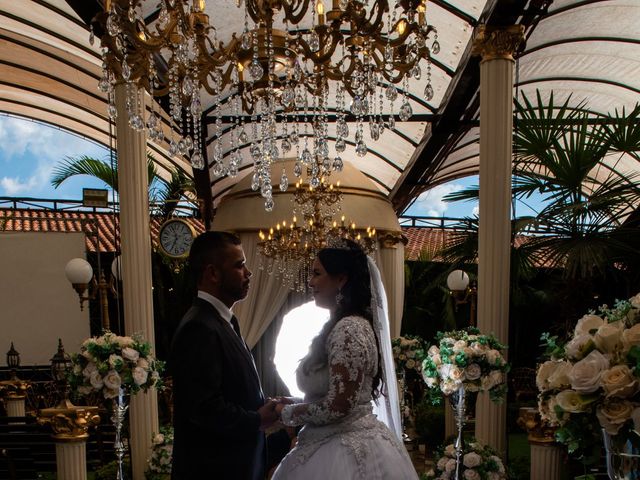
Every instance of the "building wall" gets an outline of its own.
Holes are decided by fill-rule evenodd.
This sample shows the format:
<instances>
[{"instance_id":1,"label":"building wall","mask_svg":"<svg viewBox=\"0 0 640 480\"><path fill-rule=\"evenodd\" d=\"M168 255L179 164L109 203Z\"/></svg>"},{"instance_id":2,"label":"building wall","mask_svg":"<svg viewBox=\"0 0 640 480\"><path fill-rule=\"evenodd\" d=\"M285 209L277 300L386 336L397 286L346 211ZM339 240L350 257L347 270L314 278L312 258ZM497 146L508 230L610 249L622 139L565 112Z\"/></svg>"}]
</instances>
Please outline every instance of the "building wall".
<instances>
[{"instance_id":1,"label":"building wall","mask_svg":"<svg viewBox=\"0 0 640 480\"><path fill-rule=\"evenodd\" d=\"M57 349L57 342L60 337L68 353L79 351L80 344L89 334L89 314L86 302L84 311L80 311L78 296L65 277L64 270L66 263L71 259L77 257L85 258L85 235L81 233L0 232L0 364L6 364L5 354L13 340L16 350L20 353L22 366L48 364Z\"/></svg>"}]
</instances>

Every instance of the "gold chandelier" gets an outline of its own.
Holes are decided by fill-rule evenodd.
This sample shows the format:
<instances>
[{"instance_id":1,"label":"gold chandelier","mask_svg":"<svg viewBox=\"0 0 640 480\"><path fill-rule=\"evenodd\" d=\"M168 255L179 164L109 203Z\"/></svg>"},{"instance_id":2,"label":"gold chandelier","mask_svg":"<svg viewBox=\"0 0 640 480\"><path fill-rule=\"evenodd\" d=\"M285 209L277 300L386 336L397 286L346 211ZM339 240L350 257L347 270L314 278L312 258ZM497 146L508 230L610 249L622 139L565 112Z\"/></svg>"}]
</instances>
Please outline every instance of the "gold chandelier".
<instances>
[{"instance_id":1,"label":"gold chandelier","mask_svg":"<svg viewBox=\"0 0 640 480\"><path fill-rule=\"evenodd\" d=\"M254 168L253 188L264 197L266 210L273 210L271 167L276 160L294 149L298 160L294 174L300 178L305 166L309 167L309 183L317 187L322 176L342 168L346 141L353 135L356 154L365 157L368 149L364 133L367 122L370 140L377 141L385 128L395 128L395 102L399 100L398 119L406 122L413 113L408 97L410 78L420 79L422 75L421 61L425 59L427 80L424 96L429 101L433 96L430 55L440 51L436 30L426 19L426 0L396 0L392 8L387 0L333 0L329 11L323 0L251 0L244 0L244 28L224 41L218 38L218 31L209 21L209 13L219 12L205 6L205 0L105 0L103 9L92 22L91 42L94 30L100 34L103 51L103 75L98 87L108 95L110 116L115 117L114 84L123 80L128 86L127 108L131 127L138 130L147 129L151 140L163 140L159 113L152 111L145 119L135 107L140 101L137 87L142 87L154 97L168 96L169 114L179 133L170 137L170 154L187 157L195 169L205 168L201 137L202 89L211 97L213 104L208 113L214 117L210 165L214 176L236 175L243 160L241 149L248 148ZM335 139L335 156L330 157L328 140ZM286 190L289 180L283 172L279 188ZM159 10L151 16L149 8L159 1ZM355 131L351 132L347 120L355 122Z\"/></svg>"},{"instance_id":2,"label":"gold chandelier","mask_svg":"<svg viewBox=\"0 0 640 480\"><path fill-rule=\"evenodd\" d=\"M358 243L367 254L373 252L377 245L376 229L368 227L363 231L357 228L354 222L346 222L343 214L339 222L335 219L339 213L342 196L338 182L335 186L327 181L325 177L321 177L318 187L303 184L301 180L297 182L294 194L294 215L291 221L284 220L266 233L260 231L258 247L261 258L261 269L265 268L263 260L268 260L266 267L269 274L278 274L282 279L284 284L301 291L306 287L306 280L310 266L318 251L325 247L340 246L345 238ZM296 214L302 215L300 223Z\"/></svg>"}]
</instances>

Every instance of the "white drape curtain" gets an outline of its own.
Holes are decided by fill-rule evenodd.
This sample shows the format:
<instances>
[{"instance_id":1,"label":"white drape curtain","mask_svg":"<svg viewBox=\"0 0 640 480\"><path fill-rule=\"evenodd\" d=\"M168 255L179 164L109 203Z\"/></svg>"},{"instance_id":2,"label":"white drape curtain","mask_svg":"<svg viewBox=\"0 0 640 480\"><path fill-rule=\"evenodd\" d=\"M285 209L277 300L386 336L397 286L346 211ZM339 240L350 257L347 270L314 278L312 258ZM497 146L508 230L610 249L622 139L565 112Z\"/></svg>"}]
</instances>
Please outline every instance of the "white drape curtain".
<instances>
[{"instance_id":1,"label":"white drape curtain","mask_svg":"<svg viewBox=\"0 0 640 480\"><path fill-rule=\"evenodd\" d=\"M285 302L290 292L288 288L283 286L279 277L271 276L264 270L259 270L258 244L258 235L254 232L239 234L245 254L248 268L252 271L251 284L247 298L234 306L233 311L239 321L242 334L250 349L254 347Z\"/></svg>"},{"instance_id":2,"label":"white drape curtain","mask_svg":"<svg viewBox=\"0 0 640 480\"><path fill-rule=\"evenodd\" d=\"M404 243L398 242L393 247L389 248L381 246L375 252L374 258L381 274L382 282L386 291L389 311L390 332L391 338L400 336L404 299L405 274L404 273Z\"/></svg>"}]
</instances>

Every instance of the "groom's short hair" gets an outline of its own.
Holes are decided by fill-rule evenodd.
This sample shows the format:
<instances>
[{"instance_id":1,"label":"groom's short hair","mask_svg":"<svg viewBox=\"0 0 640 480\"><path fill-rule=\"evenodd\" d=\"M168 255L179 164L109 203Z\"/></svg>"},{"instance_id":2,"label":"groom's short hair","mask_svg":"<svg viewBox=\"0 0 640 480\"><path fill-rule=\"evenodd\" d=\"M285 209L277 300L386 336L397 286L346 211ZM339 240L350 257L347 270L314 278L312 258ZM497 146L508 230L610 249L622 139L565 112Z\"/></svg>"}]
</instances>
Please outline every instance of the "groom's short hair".
<instances>
[{"instance_id":1,"label":"groom's short hair","mask_svg":"<svg viewBox=\"0 0 640 480\"><path fill-rule=\"evenodd\" d=\"M221 231L206 231L198 236L193 242L189 255L189 265L193 279L197 283L200 279L206 266L212 264L217 264L222 258L224 248L230 245L241 245L241 241L239 237L231 232Z\"/></svg>"}]
</instances>

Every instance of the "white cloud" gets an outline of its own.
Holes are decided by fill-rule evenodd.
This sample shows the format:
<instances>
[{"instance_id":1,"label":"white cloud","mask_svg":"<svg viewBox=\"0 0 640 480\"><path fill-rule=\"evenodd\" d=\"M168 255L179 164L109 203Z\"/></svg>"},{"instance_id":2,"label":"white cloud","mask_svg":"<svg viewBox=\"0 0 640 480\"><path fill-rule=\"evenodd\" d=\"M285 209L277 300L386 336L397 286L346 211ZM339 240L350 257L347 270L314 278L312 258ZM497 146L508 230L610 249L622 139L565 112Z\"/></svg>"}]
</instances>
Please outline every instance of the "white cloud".
<instances>
[{"instance_id":1,"label":"white cloud","mask_svg":"<svg viewBox=\"0 0 640 480\"><path fill-rule=\"evenodd\" d=\"M435 217L446 216L445 213L451 204L442 200L445 195L461 190L466 186L456 183L446 183L448 184L439 185L421 194L412 206L411 210L415 212L419 211L420 215Z\"/></svg>"}]
</instances>

